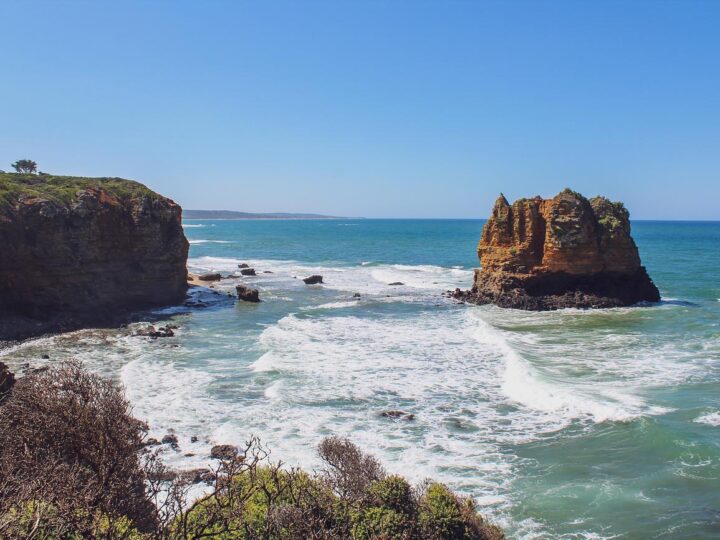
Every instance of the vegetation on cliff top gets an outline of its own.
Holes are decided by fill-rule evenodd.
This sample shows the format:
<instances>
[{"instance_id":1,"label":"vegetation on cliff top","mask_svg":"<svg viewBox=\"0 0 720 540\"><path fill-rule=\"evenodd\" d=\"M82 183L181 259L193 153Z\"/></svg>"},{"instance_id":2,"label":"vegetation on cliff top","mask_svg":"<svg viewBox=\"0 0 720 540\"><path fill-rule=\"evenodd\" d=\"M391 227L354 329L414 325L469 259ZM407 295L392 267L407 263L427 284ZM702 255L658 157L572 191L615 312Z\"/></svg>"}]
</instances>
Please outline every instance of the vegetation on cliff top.
<instances>
[{"instance_id":1,"label":"vegetation on cliff top","mask_svg":"<svg viewBox=\"0 0 720 540\"><path fill-rule=\"evenodd\" d=\"M100 188L116 196L121 200L128 200L144 196L160 198L162 197L139 182L118 178L94 178L67 176L43 175L16 173L0 173L0 211L5 211L17 205L22 197L36 197L54 202L61 205L66 206L76 199L78 191L90 188Z\"/></svg>"},{"instance_id":2,"label":"vegetation on cliff top","mask_svg":"<svg viewBox=\"0 0 720 540\"><path fill-rule=\"evenodd\" d=\"M428 482L414 488L403 477L387 475L381 465L346 439L326 438L317 449L324 467L313 474L270 461L268 452L254 437L242 448L229 447L215 469L177 475L163 466L157 453L147 449L147 426L132 417L128 401L113 383L84 371L79 363L64 363L20 378L0 403L0 538L34 538L50 540L91 538L139 540L192 540L203 538L223 540L350 540L502 540L503 532L482 519L471 500L461 498L440 483ZM191 491L200 474L213 482L204 495L194 500Z\"/></svg>"}]
</instances>

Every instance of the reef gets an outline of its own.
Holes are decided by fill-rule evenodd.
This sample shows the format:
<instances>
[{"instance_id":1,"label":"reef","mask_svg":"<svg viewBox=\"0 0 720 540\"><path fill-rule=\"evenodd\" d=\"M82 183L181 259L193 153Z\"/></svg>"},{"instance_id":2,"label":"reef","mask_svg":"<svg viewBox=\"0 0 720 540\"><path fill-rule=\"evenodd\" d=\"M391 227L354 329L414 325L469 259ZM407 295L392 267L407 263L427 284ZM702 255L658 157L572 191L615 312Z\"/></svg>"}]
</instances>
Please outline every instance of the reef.
<instances>
[{"instance_id":1,"label":"reef","mask_svg":"<svg viewBox=\"0 0 720 540\"><path fill-rule=\"evenodd\" d=\"M576 192L567 189L550 199L536 198L516 200L511 206L503 194L498 198L483 229L478 249L480 269L476 270L473 287L468 291L455 290L454 297L477 304L494 304L502 307L532 310L550 310L564 308L607 308L659 301L659 291L641 263L637 247L631 236L629 213L622 203L612 202L604 197L586 198Z\"/></svg>"},{"instance_id":2,"label":"reef","mask_svg":"<svg viewBox=\"0 0 720 540\"><path fill-rule=\"evenodd\" d=\"M1 173L0 181L0 339L11 339L115 321L138 309L172 304L183 300L187 289L186 263L189 246L182 229L180 205L137 182L115 178L84 178L61 176Z\"/></svg>"}]
</instances>

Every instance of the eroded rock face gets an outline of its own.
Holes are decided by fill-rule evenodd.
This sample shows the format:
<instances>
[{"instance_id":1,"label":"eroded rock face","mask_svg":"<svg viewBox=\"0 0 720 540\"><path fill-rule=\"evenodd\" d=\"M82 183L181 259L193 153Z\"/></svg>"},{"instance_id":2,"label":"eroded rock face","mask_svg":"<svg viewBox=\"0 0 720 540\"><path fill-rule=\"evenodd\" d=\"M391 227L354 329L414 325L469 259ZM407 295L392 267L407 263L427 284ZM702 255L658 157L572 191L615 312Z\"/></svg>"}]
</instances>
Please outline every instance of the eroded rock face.
<instances>
[{"instance_id":1,"label":"eroded rock face","mask_svg":"<svg viewBox=\"0 0 720 540\"><path fill-rule=\"evenodd\" d=\"M536 310L572 307L609 307L630 305L642 301L659 301L659 293L640 261L637 248L630 234L629 214L622 204L598 196L589 200L577 193L566 190L551 199L521 199L510 205L503 195L499 197L483 230L478 250L481 267L476 273L472 291L455 293L456 297L477 303L492 303L500 306Z\"/></svg>"},{"instance_id":2,"label":"eroded rock face","mask_svg":"<svg viewBox=\"0 0 720 540\"><path fill-rule=\"evenodd\" d=\"M186 260L189 246L182 229L180 206L135 182L116 179L86 179L63 177L1 174L0 182L0 315L17 315L19 321L42 321L35 325L40 332L50 329L42 320L101 321L128 310L183 301L187 286ZM0 338L12 337L12 325L0 325ZM17 325L20 334L31 325Z\"/></svg>"}]
</instances>

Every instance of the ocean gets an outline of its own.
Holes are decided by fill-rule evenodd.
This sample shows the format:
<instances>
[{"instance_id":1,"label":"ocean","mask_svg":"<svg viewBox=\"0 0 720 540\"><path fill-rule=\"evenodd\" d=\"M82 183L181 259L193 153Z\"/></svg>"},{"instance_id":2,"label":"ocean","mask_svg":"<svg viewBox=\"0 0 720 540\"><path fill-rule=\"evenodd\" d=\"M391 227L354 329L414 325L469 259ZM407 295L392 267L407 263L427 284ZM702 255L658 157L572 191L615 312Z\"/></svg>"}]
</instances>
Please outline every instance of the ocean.
<instances>
[{"instance_id":1,"label":"ocean","mask_svg":"<svg viewBox=\"0 0 720 540\"><path fill-rule=\"evenodd\" d=\"M155 340L131 335L134 329L88 330L26 342L1 354L12 369L73 357L123 384L137 416L148 421L154 438L173 431L179 438L179 452L166 447L163 456L170 466L191 468L206 464L212 444L241 443L254 433L272 450L272 458L311 469L320 465L314 449L323 436L344 435L381 460L389 472L403 474L417 483L431 476L474 498L483 513L505 528L510 539L720 538L720 222L632 222L642 260L663 295L663 302L647 306L605 310L566 310L538 313L459 304L440 293L471 284L482 220L187 220L184 229L191 243L190 270L238 273L238 263L249 263L259 275L237 279L260 289L261 304L238 303L226 294L236 283L221 281L218 294L195 288L190 294L207 308L166 308L160 316L178 326L176 337ZM414 415L413 421L383 417L387 410L401 410ZM312 274L323 274L325 284L307 287L301 279Z\"/></svg>"}]
</instances>

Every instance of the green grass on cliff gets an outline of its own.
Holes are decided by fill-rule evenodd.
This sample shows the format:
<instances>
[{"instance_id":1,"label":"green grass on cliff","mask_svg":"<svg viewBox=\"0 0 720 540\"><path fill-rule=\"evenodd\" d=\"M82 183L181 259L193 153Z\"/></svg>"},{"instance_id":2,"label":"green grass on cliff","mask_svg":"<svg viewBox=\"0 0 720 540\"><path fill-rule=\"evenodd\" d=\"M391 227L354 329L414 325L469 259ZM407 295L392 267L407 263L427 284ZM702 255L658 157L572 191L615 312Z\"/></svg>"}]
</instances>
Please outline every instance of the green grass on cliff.
<instances>
[{"instance_id":1,"label":"green grass on cliff","mask_svg":"<svg viewBox=\"0 0 720 540\"><path fill-rule=\"evenodd\" d=\"M156 197L160 196L142 184L134 181L117 178L93 178L66 176L24 174L14 173L0 173L0 211L7 211L14 207L18 202L20 198L25 196L38 197L52 201L62 205L67 205L76 199L76 195L79 190L90 188L101 188L122 200L126 200L144 196Z\"/></svg>"}]
</instances>

